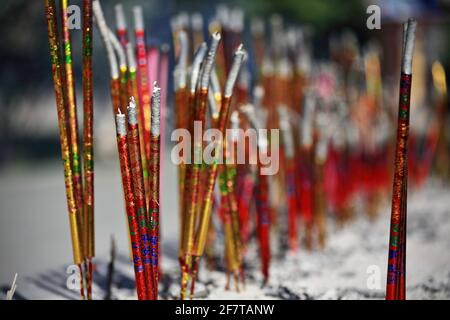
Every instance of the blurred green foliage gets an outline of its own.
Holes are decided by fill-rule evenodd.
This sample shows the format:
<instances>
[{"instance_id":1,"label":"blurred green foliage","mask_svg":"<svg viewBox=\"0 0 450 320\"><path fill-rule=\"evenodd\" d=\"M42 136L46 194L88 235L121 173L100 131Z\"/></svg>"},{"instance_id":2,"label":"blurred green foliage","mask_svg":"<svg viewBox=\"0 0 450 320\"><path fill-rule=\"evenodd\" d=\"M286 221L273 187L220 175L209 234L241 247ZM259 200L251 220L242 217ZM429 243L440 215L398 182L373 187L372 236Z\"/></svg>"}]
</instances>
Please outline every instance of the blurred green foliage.
<instances>
[{"instance_id":1,"label":"blurred green foliage","mask_svg":"<svg viewBox=\"0 0 450 320\"><path fill-rule=\"evenodd\" d=\"M361 29L361 25L365 25L365 20L367 17L364 4L362 0L347 0L343 1L323 0L230 0L226 1L196 0L174 0L178 7L190 8L193 10L204 11L206 7L211 6L212 3L241 7L245 12L247 16L255 16L268 17L272 14L276 13L281 15L285 18L287 22L298 23L305 23L313 25L319 32L325 32L338 25L344 25Z\"/></svg>"}]
</instances>

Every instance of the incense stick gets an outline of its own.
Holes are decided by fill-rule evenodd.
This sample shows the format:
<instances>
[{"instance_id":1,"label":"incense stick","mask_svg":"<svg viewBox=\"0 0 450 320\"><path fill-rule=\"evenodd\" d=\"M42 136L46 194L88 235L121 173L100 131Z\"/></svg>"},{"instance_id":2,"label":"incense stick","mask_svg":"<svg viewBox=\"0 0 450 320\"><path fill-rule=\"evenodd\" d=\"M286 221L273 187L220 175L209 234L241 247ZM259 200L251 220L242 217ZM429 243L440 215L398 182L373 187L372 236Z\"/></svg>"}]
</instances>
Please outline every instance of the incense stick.
<instances>
[{"instance_id":1,"label":"incense stick","mask_svg":"<svg viewBox=\"0 0 450 320\"><path fill-rule=\"evenodd\" d=\"M109 34L109 30L104 18L100 3L98 0L93 0L93 10L95 18L96 23L100 32L106 51L108 59L110 70L110 81L112 104L112 108L113 114L114 116L119 108L120 110L120 87L118 66L117 59L115 55L114 51Z\"/></svg>"},{"instance_id":2,"label":"incense stick","mask_svg":"<svg viewBox=\"0 0 450 320\"><path fill-rule=\"evenodd\" d=\"M80 215L81 221L84 221L85 217L83 210L83 197L82 176L80 158L78 130L77 112L74 79L73 74L70 32L68 28L68 14L67 10L68 6L68 0L61 0L61 5L60 7L63 27L62 36L64 49L63 51L63 55L65 63L63 76L64 82L63 91L66 97L67 118L69 129L69 146L71 154L71 165L73 170L73 174L76 204L78 209L81 213ZM86 245L83 241L84 237L80 240L83 247L83 259L85 258L86 250Z\"/></svg>"},{"instance_id":3,"label":"incense stick","mask_svg":"<svg viewBox=\"0 0 450 320\"><path fill-rule=\"evenodd\" d=\"M267 283L269 276L270 254L270 227L269 206L268 208L269 199L268 180L266 175L261 174L262 165L259 156L260 152L267 153L268 141L259 134L259 130L262 126L258 118L256 117L254 107L248 103L240 108L242 112L246 115L253 128L258 130L258 141L257 145L258 163L258 176L255 188L256 188L256 205L258 213L257 214L257 232L260 250L261 264L261 269L263 276L263 286Z\"/></svg>"},{"instance_id":4,"label":"incense stick","mask_svg":"<svg viewBox=\"0 0 450 320\"><path fill-rule=\"evenodd\" d=\"M92 259L95 255L94 208L94 165L93 142L93 98L92 61L92 0L83 0L83 114L84 118L83 123L84 130L83 139L83 154L84 180L83 184L84 188L85 221L84 228L86 229L85 234L85 241L87 249L87 259L88 265L86 274L87 278L87 295L88 299L92 299Z\"/></svg>"},{"instance_id":5,"label":"incense stick","mask_svg":"<svg viewBox=\"0 0 450 320\"><path fill-rule=\"evenodd\" d=\"M285 164L286 164L286 171L285 175L286 179L286 183L288 212L288 244L291 251L296 251L298 247L297 222L297 206L295 178L294 148L294 144L291 125L289 121L289 116L287 108L282 105L277 109L279 117L279 122L283 140Z\"/></svg>"},{"instance_id":6,"label":"incense stick","mask_svg":"<svg viewBox=\"0 0 450 320\"><path fill-rule=\"evenodd\" d=\"M142 118L142 122L144 125L144 143L146 160L149 160L150 156L150 127L151 121L150 117L151 109L151 102L149 78L145 34L142 9L140 6L133 7L135 35L135 40L138 62L138 77L139 99L140 115Z\"/></svg>"},{"instance_id":7,"label":"incense stick","mask_svg":"<svg viewBox=\"0 0 450 320\"><path fill-rule=\"evenodd\" d=\"M178 63L175 68L174 73L175 99L176 125L177 129L188 129L188 120L189 118L187 114L188 100L188 95L186 83L187 83L186 77L187 71L187 51L188 49L187 36L184 31L180 31L177 36L180 44L180 53L178 59ZM179 209L180 226L179 249L178 256L181 264L181 260L184 255L184 245L183 241L184 237L184 192L185 174L186 164L181 162L178 169ZM182 154L183 158L186 155Z\"/></svg>"},{"instance_id":8,"label":"incense stick","mask_svg":"<svg viewBox=\"0 0 450 320\"><path fill-rule=\"evenodd\" d=\"M405 299L405 268L406 254L405 250L406 246L406 202L407 192L406 188L407 184L407 148L409 128L410 95L411 93L412 61L414 45L416 24L415 20L409 19L405 35L400 84L400 92L397 136L395 158L395 166L393 188L391 219L389 247L388 272L386 290L386 300L399 299Z\"/></svg>"},{"instance_id":9,"label":"incense stick","mask_svg":"<svg viewBox=\"0 0 450 320\"><path fill-rule=\"evenodd\" d=\"M144 182L144 187L146 203L148 206L149 200L150 190L148 169L147 160L145 155L144 136L144 124L142 123L143 119L140 115L140 110L137 98L139 95L137 79L137 74L135 56L133 47L131 43L127 43L126 48L128 65L129 75L129 81L130 89L129 95L133 98L136 108L138 123L139 135L140 153L142 165L142 171Z\"/></svg>"},{"instance_id":10,"label":"incense stick","mask_svg":"<svg viewBox=\"0 0 450 320\"><path fill-rule=\"evenodd\" d=\"M128 37L127 24L123 8L123 5L120 3L115 5L114 10L115 8L116 24L116 30L117 36L123 48L127 48L126 47L128 43Z\"/></svg>"},{"instance_id":11,"label":"incense stick","mask_svg":"<svg viewBox=\"0 0 450 320\"><path fill-rule=\"evenodd\" d=\"M126 106L128 105L129 98L128 75L128 70L127 59L125 50L122 46L114 33L108 27L108 35L113 48L117 54L119 63L119 79L120 87L119 85L120 108L122 113L126 114L127 112Z\"/></svg>"},{"instance_id":12,"label":"incense stick","mask_svg":"<svg viewBox=\"0 0 450 320\"><path fill-rule=\"evenodd\" d=\"M153 88L152 100L151 127L151 155L149 164L150 180L150 205L149 209L150 219L150 227L152 258L152 265L155 297L156 300L158 298L158 294L159 256L159 228L160 186L160 116L161 90L155 81Z\"/></svg>"}]
</instances>

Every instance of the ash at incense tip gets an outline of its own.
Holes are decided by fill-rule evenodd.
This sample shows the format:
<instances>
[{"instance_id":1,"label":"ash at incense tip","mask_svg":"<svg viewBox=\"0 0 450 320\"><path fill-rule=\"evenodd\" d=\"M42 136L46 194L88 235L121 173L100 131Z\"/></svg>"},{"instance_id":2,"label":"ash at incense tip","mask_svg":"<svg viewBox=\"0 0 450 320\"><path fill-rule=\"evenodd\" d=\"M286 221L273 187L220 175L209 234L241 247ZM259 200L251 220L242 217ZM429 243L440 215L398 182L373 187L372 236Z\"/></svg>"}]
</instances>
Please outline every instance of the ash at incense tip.
<instances>
[{"instance_id":1,"label":"ash at incense tip","mask_svg":"<svg viewBox=\"0 0 450 320\"><path fill-rule=\"evenodd\" d=\"M127 106L128 116L128 121L130 125L135 125L138 123L137 118L137 113L135 101L134 96L130 97L130 101L128 107Z\"/></svg>"},{"instance_id":2,"label":"ash at incense tip","mask_svg":"<svg viewBox=\"0 0 450 320\"><path fill-rule=\"evenodd\" d=\"M160 114L161 90L156 81L155 80L152 94L151 111L151 134L154 136L159 136L160 134Z\"/></svg>"},{"instance_id":3,"label":"ash at incense tip","mask_svg":"<svg viewBox=\"0 0 450 320\"><path fill-rule=\"evenodd\" d=\"M126 134L126 118L124 114L120 113L120 109L118 114L116 114L116 130L118 135L121 136L125 136Z\"/></svg>"}]
</instances>

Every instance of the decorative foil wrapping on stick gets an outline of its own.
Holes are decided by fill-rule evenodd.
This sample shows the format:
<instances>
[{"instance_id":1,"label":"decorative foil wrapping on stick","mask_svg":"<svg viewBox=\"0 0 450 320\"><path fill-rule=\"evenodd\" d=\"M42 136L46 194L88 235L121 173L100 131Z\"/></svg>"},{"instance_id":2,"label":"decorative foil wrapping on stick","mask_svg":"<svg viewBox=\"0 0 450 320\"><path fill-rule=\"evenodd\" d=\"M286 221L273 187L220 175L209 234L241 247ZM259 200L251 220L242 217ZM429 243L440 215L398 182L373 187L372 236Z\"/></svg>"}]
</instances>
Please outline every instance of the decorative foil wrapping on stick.
<instances>
[{"instance_id":1,"label":"decorative foil wrapping on stick","mask_svg":"<svg viewBox=\"0 0 450 320\"><path fill-rule=\"evenodd\" d=\"M151 100L149 79L145 33L144 26L142 8L139 6L133 7L135 31L135 39L138 62L138 79L140 115L144 124L144 133L145 155L148 160L150 156L150 126L151 122L150 118L151 108Z\"/></svg>"},{"instance_id":2,"label":"decorative foil wrapping on stick","mask_svg":"<svg viewBox=\"0 0 450 320\"><path fill-rule=\"evenodd\" d=\"M178 30L174 38L178 39L179 49L178 63L175 68L174 72L175 100L176 129L188 129L188 120L189 122L188 109L189 100L186 75L187 77L187 57L188 43L186 31ZM186 164L181 162L178 169L179 209L180 226L179 249L178 255L181 263L181 260L184 255L184 245L183 241L184 237L183 235L184 231L184 190L185 180ZM186 155L182 154L179 156L183 157Z\"/></svg>"},{"instance_id":3,"label":"decorative foil wrapping on stick","mask_svg":"<svg viewBox=\"0 0 450 320\"><path fill-rule=\"evenodd\" d=\"M92 0L83 0L83 68L82 72L83 96L83 144L84 188L84 201L85 219L84 223L85 233L86 253L88 266L86 271L87 293L88 300L92 298L92 259L95 254L94 209L94 164L93 141L93 90L92 67Z\"/></svg>"},{"instance_id":4,"label":"decorative foil wrapping on stick","mask_svg":"<svg viewBox=\"0 0 450 320\"><path fill-rule=\"evenodd\" d=\"M158 287L159 263L159 245L160 241L159 224L160 192L160 114L161 94L161 90L155 81L153 88L152 98L151 129L151 155L149 159L150 187L150 203L149 207L150 225L151 253L151 261L153 273L155 299L157 299Z\"/></svg>"},{"instance_id":5,"label":"decorative foil wrapping on stick","mask_svg":"<svg viewBox=\"0 0 450 320\"><path fill-rule=\"evenodd\" d=\"M142 117L140 117L140 110L137 99L139 95L138 90L135 55L134 54L134 49L131 43L127 43L126 48L129 74L130 96L133 100L136 106L136 108L138 123L139 135L140 153L142 165L142 171L143 175L145 192L146 203L148 206L149 200L150 189L149 182L149 178L147 160L145 155L144 136L144 126Z\"/></svg>"},{"instance_id":6,"label":"decorative foil wrapping on stick","mask_svg":"<svg viewBox=\"0 0 450 320\"><path fill-rule=\"evenodd\" d=\"M81 237L80 242L83 256L81 260L85 260L87 251L86 235L85 237L86 230L83 228L86 217L84 210L82 175L82 161L79 148L78 123L75 89L72 60L72 52L70 32L68 25L68 0L61 0L60 6L60 10L62 29L63 57L65 62L63 70L63 93L65 97L65 107L67 111L67 116L66 120L69 127L69 144L71 159L71 164L73 172L73 184L75 192L75 198L77 209L80 213L77 217L77 223L79 227ZM81 285L80 289L82 298L85 299L84 286L84 273L80 263Z\"/></svg>"}]
</instances>

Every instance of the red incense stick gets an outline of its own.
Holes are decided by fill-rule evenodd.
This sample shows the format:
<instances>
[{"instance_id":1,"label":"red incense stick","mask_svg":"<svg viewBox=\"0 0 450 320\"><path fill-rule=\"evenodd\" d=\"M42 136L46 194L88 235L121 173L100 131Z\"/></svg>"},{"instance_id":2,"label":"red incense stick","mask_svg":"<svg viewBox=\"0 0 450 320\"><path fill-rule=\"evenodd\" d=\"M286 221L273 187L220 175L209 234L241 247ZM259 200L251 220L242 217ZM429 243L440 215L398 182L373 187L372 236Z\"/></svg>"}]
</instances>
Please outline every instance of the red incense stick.
<instances>
[{"instance_id":1,"label":"red incense stick","mask_svg":"<svg viewBox=\"0 0 450 320\"><path fill-rule=\"evenodd\" d=\"M159 227L160 195L160 114L161 90L155 81L153 88L152 98L151 129L151 155L149 159L150 187L150 203L149 207L150 223L151 258L151 262L153 274L153 285L155 300L158 296L159 261L159 244L160 240Z\"/></svg>"},{"instance_id":2,"label":"red incense stick","mask_svg":"<svg viewBox=\"0 0 450 320\"><path fill-rule=\"evenodd\" d=\"M414 46L416 23L414 20L410 19L405 29L404 38L402 69L400 81L400 91L398 121L397 137L395 157L395 164L393 189L389 249L387 280L386 291L386 300L392 300L405 299L406 243L406 202L407 192L406 188L407 184L407 152L409 128L410 97L411 91L412 65L412 61Z\"/></svg>"},{"instance_id":3,"label":"red incense stick","mask_svg":"<svg viewBox=\"0 0 450 320\"><path fill-rule=\"evenodd\" d=\"M135 32L135 38L138 61L138 77L139 99L140 115L142 118L142 122L144 125L144 133L145 155L148 160L150 156L150 127L151 121L150 117L151 109L151 104L150 87L148 69L147 52L144 26L142 10L141 6L135 6L133 9L134 14Z\"/></svg>"},{"instance_id":4,"label":"red incense stick","mask_svg":"<svg viewBox=\"0 0 450 320\"><path fill-rule=\"evenodd\" d=\"M84 191L85 229L86 227L85 239L88 264L86 272L87 288L87 295L88 299L92 299L92 259L95 255L94 222L94 165L93 142L93 97L92 62L92 0L83 0L83 114L84 118L83 123L84 130L83 141Z\"/></svg>"}]
</instances>

